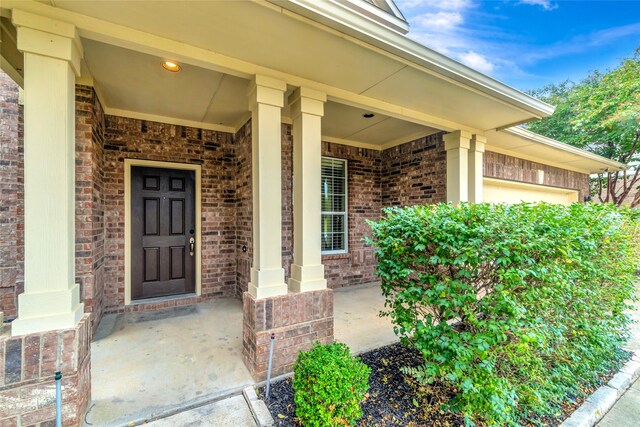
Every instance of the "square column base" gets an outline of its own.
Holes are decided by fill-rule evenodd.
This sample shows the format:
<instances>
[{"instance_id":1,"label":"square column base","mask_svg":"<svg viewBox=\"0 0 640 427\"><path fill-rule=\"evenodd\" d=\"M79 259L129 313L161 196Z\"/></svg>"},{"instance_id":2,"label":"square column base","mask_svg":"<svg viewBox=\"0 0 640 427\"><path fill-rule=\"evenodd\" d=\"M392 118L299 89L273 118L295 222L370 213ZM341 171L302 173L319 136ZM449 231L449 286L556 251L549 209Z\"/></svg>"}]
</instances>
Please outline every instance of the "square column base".
<instances>
[{"instance_id":1,"label":"square column base","mask_svg":"<svg viewBox=\"0 0 640 427\"><path fill-rule=\"evenodd\" d=\"M90 351L91 339L90 315L86 314L73 328L46 331L12 337L8 328L0 332L0 354L4 354L5 358L0 368L0 425L54 425L56 416L55 399L55 372L60 370L62 374L62 425L67 426L81 426L91 397Z\"/></svg>"},{"instance_id":2,"label":"square column base","mask_svg":"<svg viewBox=\"0 0 640 427\"><path fill-rule=\"evenodd\" d=\"M327 289L327 282L324 276L324 265L303 266L292 264L291 269L291 276L288 282L290 291L295 292L303 292Z\"/></svg>"},{"instance_id":3,"label":"square column base","mask_svg":"<svg viewBox=\"0 0 640 427\"><path fill-rule=\"evenodd\" d=\"M333 342L334 327L333 306L333 292L330 288L324 290L290 294L257 300L248 292L243 293L243 360L256 382L266 379L267 374L271 333L275 334L272 370L272 377L291 372L299 351L309 349L313 341L325 343Z\"/></svg>"},{"instance_id":4,"label":"square column base","mask_svg":"<svg viewBox=\"0 0 640 427\"><path fill-rule=\"evenodd\" d=\"M74 328L84 314L84 304L79 301L79 284L74 284L71 288L45 292L24 292L18 296L19 302L18 318L12 322L12 332L14 336L54 330Z\"/></svg>"},{"instance_id":5,"label":"square column base","mask_svg":"<svg viewBox=\"0 0 640 427\"><path fill-rule=\"evenodd\" d=\"M251 281L248 285L248 291L257 299L267 298L279 295L283 295L287 293L287 286L284 280L284 269L280 268L272 269L265 269L259 270L252 267L251 270Z\"/></svg>"}]
</instances>

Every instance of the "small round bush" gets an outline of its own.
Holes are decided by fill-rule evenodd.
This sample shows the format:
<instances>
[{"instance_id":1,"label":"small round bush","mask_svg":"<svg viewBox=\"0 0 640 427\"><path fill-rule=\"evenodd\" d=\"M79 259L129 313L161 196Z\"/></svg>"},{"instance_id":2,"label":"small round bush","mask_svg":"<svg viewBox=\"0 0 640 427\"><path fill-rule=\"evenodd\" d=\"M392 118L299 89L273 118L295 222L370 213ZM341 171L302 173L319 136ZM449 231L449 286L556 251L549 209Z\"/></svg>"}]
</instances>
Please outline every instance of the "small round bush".
<instances>
[{"instance_id":1,"label":"small round bush","mask_svg":"<svg viewBox=\"0 0 640 427\"><path fill-rule=\"evenodd\" d=\"M331 344L322 345L318 341L308 352L300 352L293 369L294 373L293 384L296 413L303 426L352 426L362 414L360 403L368 389L368 382L370 370L358 357L351 356L348 346L342 343L335 342Z\"/></svg>"}]
</instances>

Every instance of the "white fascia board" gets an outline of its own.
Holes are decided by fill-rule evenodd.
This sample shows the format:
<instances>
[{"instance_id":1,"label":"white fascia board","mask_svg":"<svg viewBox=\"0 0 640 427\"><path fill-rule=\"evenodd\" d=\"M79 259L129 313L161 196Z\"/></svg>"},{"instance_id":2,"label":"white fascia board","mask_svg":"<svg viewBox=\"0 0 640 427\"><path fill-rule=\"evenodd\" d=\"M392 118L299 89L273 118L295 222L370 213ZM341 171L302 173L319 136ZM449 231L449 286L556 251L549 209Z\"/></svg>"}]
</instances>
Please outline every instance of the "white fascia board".
<instances>
[{"instance_id":1,"label":"white fascia board","mask_svg":"<svg viewBox=\"0 0 640 427\"><path fill-rule=\"evenodd\" d=\"M553 148L568 152L590 160L596 161L616 170L623 170L628 169L627 165L590 152L568 144L546 137L520 127L513 127L501 130L498 132L503 132L532 141L532 142L542 144L547 146Z\"/></svg>"},{"instance_id":2,"label":"white fascia board","mask_svg":"<svg viewBox=\"0 0 640 427\"><path fill-rule=\"evenodd\" d=\"M330 1L304 0L291 0L287 1L267 0L279 7L301 15L340 31L383 50L429 70L438 75L449 78L461 84L475 89L489 97L495 98L533 114L531 119L545 117L553 114L555 107L524 93L437 52L388 28L374 22L355 12Z\"/></svg>"}]
</instances>

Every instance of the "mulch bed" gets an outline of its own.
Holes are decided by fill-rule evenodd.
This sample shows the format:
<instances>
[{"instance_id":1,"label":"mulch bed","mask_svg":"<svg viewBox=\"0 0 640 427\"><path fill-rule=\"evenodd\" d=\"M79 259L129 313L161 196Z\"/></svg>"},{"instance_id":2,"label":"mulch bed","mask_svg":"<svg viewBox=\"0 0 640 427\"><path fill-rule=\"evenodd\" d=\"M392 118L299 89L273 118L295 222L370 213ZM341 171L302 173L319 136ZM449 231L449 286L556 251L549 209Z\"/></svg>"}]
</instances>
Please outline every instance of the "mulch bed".
<instances>
[{"instance_id":1,"label":"mulch bed","mask_svg":"<svg viewBox=\"0 0 640 427\"><path fill-rule=\"evenodd\" d=\"M421 426L453 427L464 426L464 420L461 414L454 413L441 409L440 405L450 400L453 396L453 390L437 384L426 386L416 383L412 378L401 373L400 368L407 366L418 366L421 362L421 355L416 351L403 347L399 344L394 344L359 355L363 361L371 368L370 388L361 406L363 413L362 418L357 422L357 426L377 427L390 426L416 427ZM292 377L271 384L270 399L267 404L277 427L301 427L295 416L295 404L293 398ZM617 366L597 380L593 386L583 388L580 396L569 396L555 417L533 418L526 424L530 426L557 426L565 419L598 387L606 382L630 356L630 353L621 351ZM264 400L265 387L257 389L259 397Z\"/></svg>"}]
</instances>

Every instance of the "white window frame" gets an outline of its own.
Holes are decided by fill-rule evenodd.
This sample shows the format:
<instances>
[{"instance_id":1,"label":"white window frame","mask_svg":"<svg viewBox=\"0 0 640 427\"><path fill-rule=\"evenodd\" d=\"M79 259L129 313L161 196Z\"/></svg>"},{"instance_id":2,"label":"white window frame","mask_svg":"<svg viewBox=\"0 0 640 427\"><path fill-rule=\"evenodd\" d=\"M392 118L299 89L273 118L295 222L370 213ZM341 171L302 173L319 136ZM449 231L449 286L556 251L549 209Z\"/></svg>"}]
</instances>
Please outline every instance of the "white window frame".
<instances>
[{"instance_id":1,"label":"white window frame","mask_svg":"<svg viewBox=\"0 0 640 427\"><path fill-rule=\"evenodd\" d=\"M328 159L341 162L344 164L345 181L344 192L345 201L344 205L345 209L344 212L340 211L325 211L321 209L321 219L323 214L344 214L344 249L336 250L321 250L321 255L348 254L349 244L349 237L348 214L349 210L348 193L349 180L348 177L348 163L347 159L337 158L326 156L322 156L322 159ZM322 220L321 223L321 242L323 237L322 224ZM321 198L322 196L322 190L321 188Z\"/></svg>"}]
</instances>

